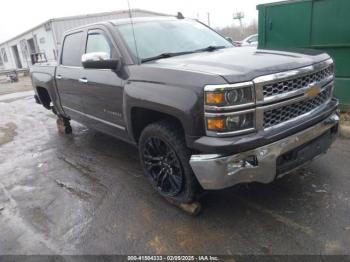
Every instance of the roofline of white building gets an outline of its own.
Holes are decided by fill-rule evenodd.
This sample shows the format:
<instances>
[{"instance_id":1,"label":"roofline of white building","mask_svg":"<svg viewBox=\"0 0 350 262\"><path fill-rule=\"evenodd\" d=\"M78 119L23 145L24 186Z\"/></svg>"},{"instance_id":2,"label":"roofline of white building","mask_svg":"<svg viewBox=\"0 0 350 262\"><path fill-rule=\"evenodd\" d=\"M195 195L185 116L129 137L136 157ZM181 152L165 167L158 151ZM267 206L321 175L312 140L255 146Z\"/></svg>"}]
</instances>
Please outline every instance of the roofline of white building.
<instances>
[{"instance_id":1,"label":"roofline of white building","mask_svg":"<svg viewBox=\"0 0 350 262\"><path fill-rule=\"evenodd\" d=\"M64 21L77 19L81 19L89 17L102 16L116 14L120 14L132 12L144 12L152 14L159 16L170 16L170 15L142 9L134 8L136 9L126 10L113 11L107 12L95 13L83 15L69 16L50 19L30 29L29 29L22 33L5 41L0 43L0 46L19 38L24 35L41 27L46 24L59 21Z\"/></svg>"}]
</instances>

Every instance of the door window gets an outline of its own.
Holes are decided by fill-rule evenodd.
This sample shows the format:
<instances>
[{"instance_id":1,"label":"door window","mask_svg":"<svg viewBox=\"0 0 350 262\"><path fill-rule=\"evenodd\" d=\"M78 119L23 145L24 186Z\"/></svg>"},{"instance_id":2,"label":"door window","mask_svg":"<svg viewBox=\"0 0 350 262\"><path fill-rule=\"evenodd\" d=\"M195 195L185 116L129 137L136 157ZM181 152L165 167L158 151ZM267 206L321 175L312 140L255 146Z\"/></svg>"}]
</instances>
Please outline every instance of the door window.
<instances>
[{"instance_id":1,"label":"door window","mask_svg":"<svg viewBox=\"0 0 350 262\"><path fill-rule=\"evenodd\" d=\"M65 66L71 66L82 67L81 58L82 54L81 49L82 46L83 32L80 32L72 34L66 36L64 41L62 55L61 64Z\"/></svg>"},{"instance_id":2,"label":"door window","mask_svg":"<svg viewBox=\"0 0 350 262\"><path fill-rule=\"evenodd\" d=\"M88 36L86 48L86 53L99 52L103 52L108 54L111 59L111 46L109 42L103 34L96 32L93 33L89 33Z\"/></svg>"}]
</instances>

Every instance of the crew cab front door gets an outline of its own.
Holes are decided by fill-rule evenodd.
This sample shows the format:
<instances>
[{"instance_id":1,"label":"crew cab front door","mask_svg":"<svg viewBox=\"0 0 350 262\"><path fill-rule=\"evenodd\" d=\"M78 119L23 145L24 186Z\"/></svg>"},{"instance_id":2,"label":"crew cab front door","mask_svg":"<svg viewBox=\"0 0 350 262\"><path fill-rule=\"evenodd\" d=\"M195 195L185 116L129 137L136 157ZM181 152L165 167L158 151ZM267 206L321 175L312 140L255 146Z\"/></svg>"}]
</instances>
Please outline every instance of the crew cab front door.
<instances>
[{"instance_id":1,"label":"crew cab front door","mask_svg":"<svg viewBox=\"0 0 350 262\"><path fill-rule=\"evenodd\" d=\"M109 69L84 69L80 76L80 84L84 90L82 97L84 106L84 112L90 119L88 124L94 128L110 134L119 136L124 133L126 134L125 129L126 131L123 115L123 89L124 81L117 74L117 73ZM108 34L100 28L96 28L88 30L86 40L85 53L103 52L108 54L111 57L117 53L116 47L112 42Z\"/></svg>"},{"instance_id":2,"label":"crew cab front door","mask_svg":"<svg viewBox=\"0 0 350 262\"><path fill-rule=\"evenodd\" d=\"M82 66L81 58L83 50L84 31L79 31L69 34L67 34L64 39L63 44L60 60L57 67L55 76L56 84L59 93L61 104L65 113L69 116L79 121L84 122L85 118L83 114L84 109L83 106L82 93L84 92L84 88L80 85L79 80L80 76L84 70Z\"/></svg>"}]
</instances>

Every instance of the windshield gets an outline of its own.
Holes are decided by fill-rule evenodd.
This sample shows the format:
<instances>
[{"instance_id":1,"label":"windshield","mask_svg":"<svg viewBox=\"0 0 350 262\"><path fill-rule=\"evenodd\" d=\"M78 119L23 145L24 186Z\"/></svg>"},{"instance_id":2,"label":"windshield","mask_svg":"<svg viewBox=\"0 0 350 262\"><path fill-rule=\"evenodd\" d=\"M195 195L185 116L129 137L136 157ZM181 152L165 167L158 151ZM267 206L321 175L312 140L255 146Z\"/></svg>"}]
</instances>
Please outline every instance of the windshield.
<instances>
[{"instance_id":1,"label":"windshield","mask_svg":"<svg viewBox=\"0 0 350 262\"><path fill-rule=\"evenodd\" d=\"M142 60L146 60L153 57L168 53L177 54L193 52L209 47L232 47L232 44L224 38L209 28L198 22L190 20L162 20L160 21L150 21L139 23L134 23L134 29L137 47L137 51L136 53L135 42L133 36L133 30L131 24L125 24L117 26L117 28L121 34L133 55L137 57L137 53L139 58ZM202 50L206 52L211 50Z\"/></svg>"}]
</instances>

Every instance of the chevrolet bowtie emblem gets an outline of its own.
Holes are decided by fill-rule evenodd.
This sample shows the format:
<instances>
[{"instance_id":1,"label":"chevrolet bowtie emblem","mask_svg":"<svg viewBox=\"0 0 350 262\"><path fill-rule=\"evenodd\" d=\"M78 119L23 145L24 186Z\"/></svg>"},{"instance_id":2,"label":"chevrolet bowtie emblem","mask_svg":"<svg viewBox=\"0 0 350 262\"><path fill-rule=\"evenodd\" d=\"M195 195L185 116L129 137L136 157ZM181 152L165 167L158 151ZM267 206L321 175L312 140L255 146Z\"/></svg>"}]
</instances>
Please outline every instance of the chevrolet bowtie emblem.
<instances>
[{"instance_id":1,"label":"chevrolet bowtie emblem","mask_svg":"<svg viewBox=\"0 0 350 262\"><path fill-rule=\"evenodd\" d=\"M315 85L311 87L306 93L307 96L311 98L312 98L318 95L321 91L321 87L317 85Z\"/></svg>"}]
</instances>

